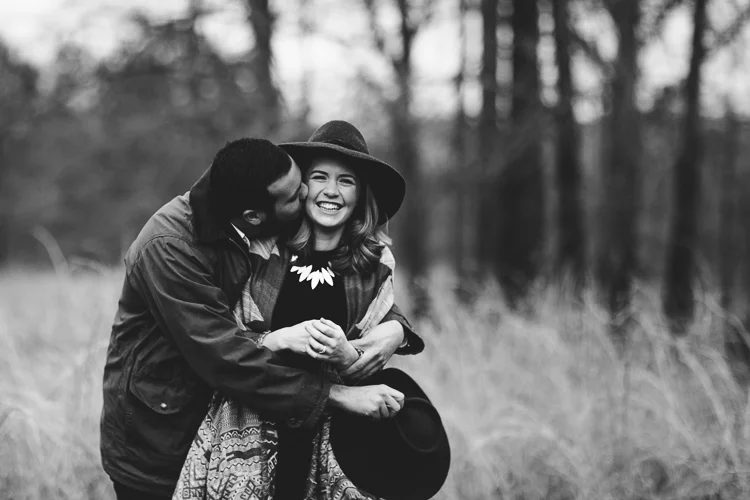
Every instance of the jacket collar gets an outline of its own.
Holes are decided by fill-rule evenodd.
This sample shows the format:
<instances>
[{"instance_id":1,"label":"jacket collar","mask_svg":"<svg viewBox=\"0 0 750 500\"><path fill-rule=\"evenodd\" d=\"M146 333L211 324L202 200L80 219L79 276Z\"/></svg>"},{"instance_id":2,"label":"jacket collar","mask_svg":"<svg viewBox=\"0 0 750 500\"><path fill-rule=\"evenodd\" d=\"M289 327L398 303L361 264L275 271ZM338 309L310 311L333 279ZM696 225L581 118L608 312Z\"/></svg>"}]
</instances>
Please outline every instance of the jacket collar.
<instances>
[{"instance_id":1,"label":"jacket collar","mask_svg":"<svg viewBox=\"0 0 750 500\"><path fill-rule=\"evenodd\" d=\"M228 233L216 219L213 213L210 200L210 179L211 165L191 188L189 194L189 200L193 213L193 223L197 239L200 243L208 243L229 237Z\"/></svg>"}]
</instances>

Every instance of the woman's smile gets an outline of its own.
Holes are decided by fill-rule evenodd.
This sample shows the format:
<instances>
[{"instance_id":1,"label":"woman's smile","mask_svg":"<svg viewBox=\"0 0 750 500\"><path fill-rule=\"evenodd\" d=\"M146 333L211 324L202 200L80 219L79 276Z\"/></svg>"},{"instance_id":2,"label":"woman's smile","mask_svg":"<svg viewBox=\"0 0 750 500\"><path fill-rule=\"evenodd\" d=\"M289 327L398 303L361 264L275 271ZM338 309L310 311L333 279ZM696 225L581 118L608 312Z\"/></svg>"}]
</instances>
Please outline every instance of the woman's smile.
<instances>
[{"instance_id":1,"label":"woman's smile","mask_svg":"<svg viewBox=\"0 0 750 500\"><path fill-rule=\"evenodd\" d=\"M327 213L334 214L338 212L342 207L342 205L334 202L323 201L316 204L322 211Z\"/></svg>"},{"instance_id":2,"label":"woman's smile","mask_svg":"<svg viewBox=\"0 0 750 500\"><path fill-rule=\"evenodd\" d=\"M306 182L308 189L308 195L306 201L306 212L315 231L323 231L327 233L343 231L344 226L353 213L359 197L359 182L353 170L337 160L331 159L320 159L311 166L306 174Z\"/></svg>"}]
</instances>

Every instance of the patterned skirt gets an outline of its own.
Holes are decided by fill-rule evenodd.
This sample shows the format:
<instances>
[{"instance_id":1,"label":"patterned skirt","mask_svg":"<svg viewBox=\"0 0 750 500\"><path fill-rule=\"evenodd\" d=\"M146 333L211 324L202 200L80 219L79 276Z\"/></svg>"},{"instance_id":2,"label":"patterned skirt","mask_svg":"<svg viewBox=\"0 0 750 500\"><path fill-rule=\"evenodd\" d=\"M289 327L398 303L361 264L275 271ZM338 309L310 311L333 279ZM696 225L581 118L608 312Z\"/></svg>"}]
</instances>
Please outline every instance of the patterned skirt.
<instances>
[{"instance_id":1,"label":"patterned skirt","mask_svg":"<svg viewBox=\"0 0 750 500\"><path fill-rule=\"evenodd\" d=\"M173 500L272 500L274 496L274 483L278 452L278 435L275 422L263 420L257 414L234 400L215 394L205 417L190 448L173 495ZM358 488L344 475L332 451L330 443L330 415L324 414L319 423L313 441L313 452L304 490L304 500L356 500L377 498Z\"/></svg>"}]
</instances>

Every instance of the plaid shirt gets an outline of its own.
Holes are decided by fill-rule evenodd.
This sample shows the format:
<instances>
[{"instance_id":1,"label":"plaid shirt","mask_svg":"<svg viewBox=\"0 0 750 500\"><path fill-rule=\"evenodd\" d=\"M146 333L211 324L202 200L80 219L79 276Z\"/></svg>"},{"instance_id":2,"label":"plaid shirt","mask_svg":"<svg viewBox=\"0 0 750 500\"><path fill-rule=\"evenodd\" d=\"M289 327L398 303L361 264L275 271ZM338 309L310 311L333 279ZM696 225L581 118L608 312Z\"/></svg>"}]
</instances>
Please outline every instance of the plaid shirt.
<instances>
[{"instance_id":1,"label":"plaid shirt","mask_svg":"<svg viewBox=\"0 0 750 500\"><path fill-rule=\"evenodd\" d=\"M353 339L380 323L391 320L397 320L403 327L407 345L398 349L398 354L415 354L424 350L424 343L394 302L393 279L395 260L389 248L385 247L375 270L367 275L349 274L343 276L345 289L348 324L342 327L349 339ZM258 338L262 333L271 329L270 320L284 280L289 270L292 256L291 250L284 246L279 246L276 239L270 238L249 240L238 230L248 247L251 260L252 271L251 276L244 288L239 302L235 308L235 316L242 328L246 328L251 338Z\"/></svg>"}]
</instances>

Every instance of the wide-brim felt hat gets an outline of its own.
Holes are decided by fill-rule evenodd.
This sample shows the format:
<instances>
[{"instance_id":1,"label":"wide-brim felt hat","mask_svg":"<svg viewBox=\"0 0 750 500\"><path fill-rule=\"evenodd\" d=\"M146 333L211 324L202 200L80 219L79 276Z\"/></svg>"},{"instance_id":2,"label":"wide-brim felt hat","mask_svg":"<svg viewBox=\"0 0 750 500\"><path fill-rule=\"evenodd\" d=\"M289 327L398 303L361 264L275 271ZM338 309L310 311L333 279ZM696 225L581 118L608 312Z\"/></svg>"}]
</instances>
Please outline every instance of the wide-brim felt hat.
<instances>
[{"instance_id":1,"label":"wide-brim felt hat","mask_svg":"<svg viewBox=\"0 0 750 500\"><path fill-rule=\"evenodd\" d=\"M370 155L368 147L363 136L355 126L343 120L334 120L326 123L317 129L306 142L293 142L279 144L295 161L304 172L315 158L332 157L340 160L353 169L370 187L377 202L379 210L378 225L383 224L392 218L399 209L405 196L406 186L405 180L398 171L387 163Z\"/></svg>"},{"instance_id":2,"label":"wide-brim felt hat","mask_svg":"<svg viewBox=\"0 0 750 500\"><path fill-rule=\"evenodd\" d=\"M377 420L340 411L334 412L331 417L330 440L333 452L344 474L359 488L373 495L390 500L427 500L438 492L446 480L450 466L450 446L440 416L425 393L413 379L403 371L388 367L360 384L363 385L385 384L405 394L404 406L393 418Z\"/></svg>"}]
</instances>

